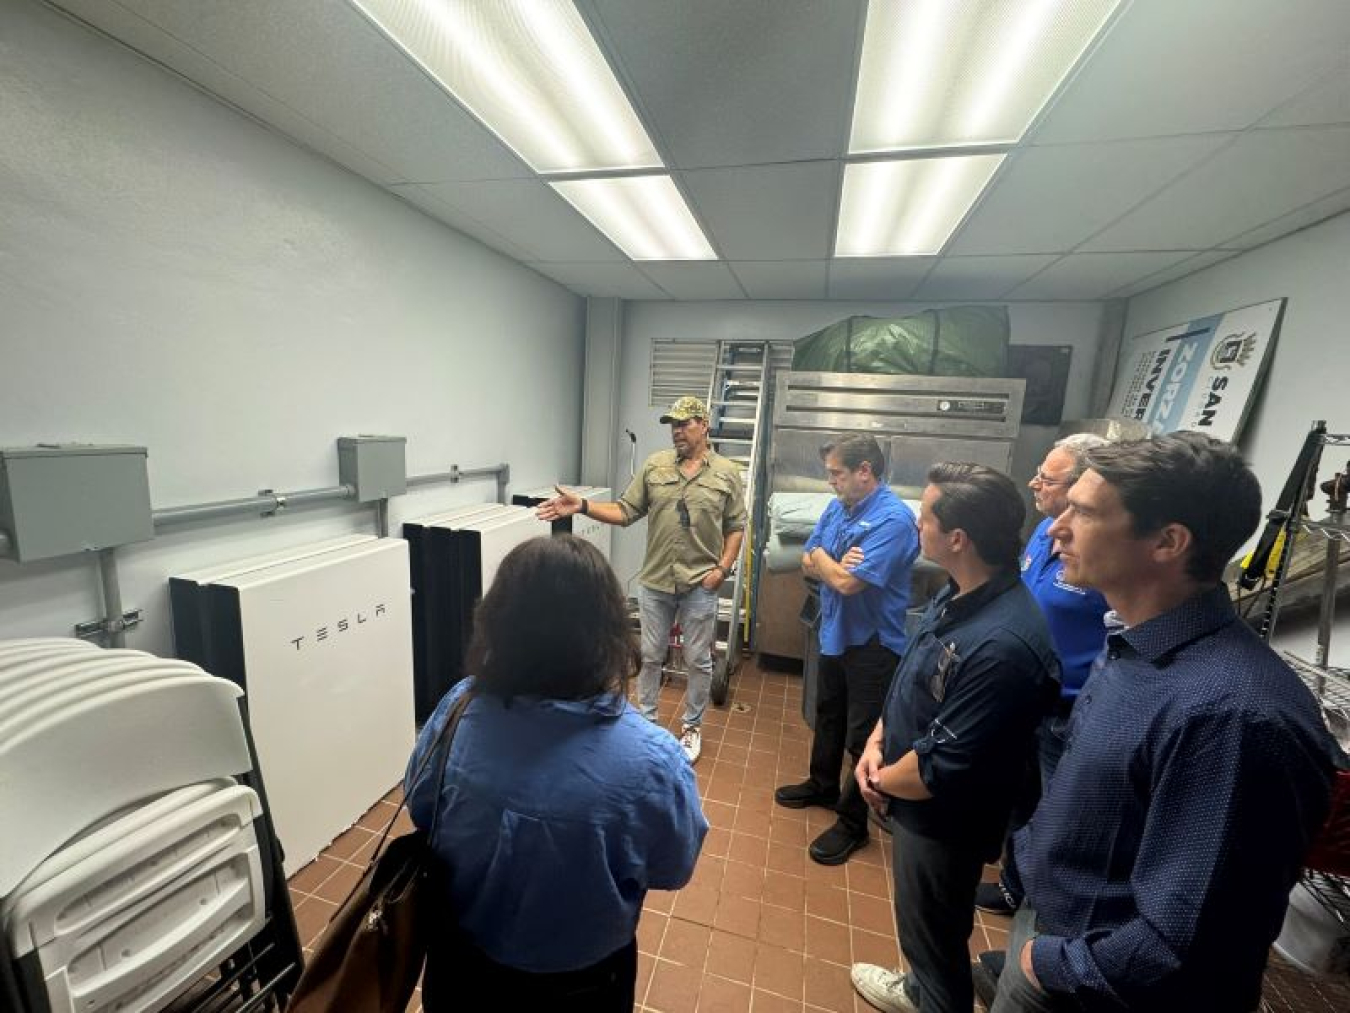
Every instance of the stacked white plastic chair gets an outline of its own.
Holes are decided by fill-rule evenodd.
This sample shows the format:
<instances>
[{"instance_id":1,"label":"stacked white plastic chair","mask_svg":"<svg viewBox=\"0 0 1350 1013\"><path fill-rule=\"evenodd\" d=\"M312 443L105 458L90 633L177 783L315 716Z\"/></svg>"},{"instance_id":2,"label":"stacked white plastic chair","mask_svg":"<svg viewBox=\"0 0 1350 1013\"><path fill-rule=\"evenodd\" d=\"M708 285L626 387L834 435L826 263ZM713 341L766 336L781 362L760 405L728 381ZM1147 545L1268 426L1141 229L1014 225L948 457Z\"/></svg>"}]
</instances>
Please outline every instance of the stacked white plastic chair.
<instances>
[{"instance_id":1,"label":"stacked white plastic chair","mask_svg":"<svg viewBox=\"0 0 1350 1013\"><path fill-rule=\"evenodd\" d=\"M289 981L300 960L293 919L239 703L242 690L192 664L128 650L102 650L75 640L0 641L0 956L0 1009L37 1013L150 1013L168 1008L208 978L219 1008L232 1008L227 987L260 995ZM269 929L267 969L228 980L265 928Z\"/></svg>"}]
</instances>

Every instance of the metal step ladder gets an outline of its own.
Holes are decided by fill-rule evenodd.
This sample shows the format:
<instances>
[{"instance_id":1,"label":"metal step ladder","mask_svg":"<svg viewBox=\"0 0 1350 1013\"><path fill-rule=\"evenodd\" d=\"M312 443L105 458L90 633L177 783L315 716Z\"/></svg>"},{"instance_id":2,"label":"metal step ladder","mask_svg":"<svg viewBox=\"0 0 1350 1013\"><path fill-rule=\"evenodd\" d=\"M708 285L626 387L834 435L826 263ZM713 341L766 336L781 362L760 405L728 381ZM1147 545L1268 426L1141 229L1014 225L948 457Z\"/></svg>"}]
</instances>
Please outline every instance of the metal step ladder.
<instances>
[{"instance_id":1,"label":"metal step ladder","mask_svg":"<svg viewBox=\"0 0 1350 1013\"><path fill-rule=\"evenodd\" d=\"M744 629L750 627L750 595L754 537L753 525L757 524L756 491L764 470L763 459L771 378L771 350L768 341L719 341L707 399L710 414L708 442L714 451L741 466L749 520L743 543L740 564L735 567L729 598L724 590L719 606L719 630L725 622L726 638L716 644L722 653L714 668L711 693L714 704L723 704L746 641Z\"/></svg>"}]
</instances>

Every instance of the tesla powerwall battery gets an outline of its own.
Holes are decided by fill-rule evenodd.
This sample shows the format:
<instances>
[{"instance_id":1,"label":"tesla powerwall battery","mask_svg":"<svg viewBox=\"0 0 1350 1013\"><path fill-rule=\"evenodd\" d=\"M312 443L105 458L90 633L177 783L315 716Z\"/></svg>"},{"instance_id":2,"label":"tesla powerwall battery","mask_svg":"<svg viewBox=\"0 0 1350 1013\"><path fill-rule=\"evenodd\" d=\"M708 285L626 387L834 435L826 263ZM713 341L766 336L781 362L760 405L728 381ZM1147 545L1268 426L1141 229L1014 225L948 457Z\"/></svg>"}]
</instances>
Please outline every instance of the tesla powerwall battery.
<instances>
[{"instance_id":1,"label":"tesla powerwall battery","mask_svg":"<svg viewBox=\"0 0 1350 1013\"><path fill-rule=\"evenodd\" d=\"M552 522L553 534L566 533L584 539L598 548L607 560L611 559L612 538L613 532L612 527L587 516L579 514ZM513 504L535 507L557 494L553 486L526 491L513 495ZM569 487L569 490L590 501L605 502L612 498L610 489L592 486Z\"/></svg>"},{"instance_id":2,"label":"tesla powerwall battery","mask_svg":"<svg viewBox=\"0 0 1350 1013\"><path fill-rule=\"evenodd\" d=\"M446 521L425 526L418 546L423 584L417 595L421 605L414 637L423 652L423 665L418 674L416 693L419 720L426 720L443 695L463 675L463 659L471 636L473 607L490 586L503 557L514 547L531 538L548 535L549 525L537 519L532 509L516 506L501 506L496 512L467 520Z\"/></svg>"},{"instance_id":3,"label":"tesla powerwall battery","mask_svg":"<svg viewBox=\"0 0 1350 1013\"><path fill-rule=\"evenodd\" d=\"M375 535L356 534L336 537L307 545L235 561L170 578L169 588L175 651L178 657L211 670L211 648L207 641L207 631L204 624L202 587L223 579L274 566L374 542Z\"/></svg>"},{"instance_id":4,"label":"tesla powerwall battery","mask_svg":"<svg viewBox=\"0 0 1350 1013\"><path fill-rule=\"evenodd\" d=\"M213 639L222 640L229 629L237 644L238 671L221 672L245 688L248 715L274 825L285 852L285 870L288 876L306 864L401 779L412 746L414 731L408 559L408 545L400 539L383 539L218 581L207 586Z\"/></svg>"}]
</instances>

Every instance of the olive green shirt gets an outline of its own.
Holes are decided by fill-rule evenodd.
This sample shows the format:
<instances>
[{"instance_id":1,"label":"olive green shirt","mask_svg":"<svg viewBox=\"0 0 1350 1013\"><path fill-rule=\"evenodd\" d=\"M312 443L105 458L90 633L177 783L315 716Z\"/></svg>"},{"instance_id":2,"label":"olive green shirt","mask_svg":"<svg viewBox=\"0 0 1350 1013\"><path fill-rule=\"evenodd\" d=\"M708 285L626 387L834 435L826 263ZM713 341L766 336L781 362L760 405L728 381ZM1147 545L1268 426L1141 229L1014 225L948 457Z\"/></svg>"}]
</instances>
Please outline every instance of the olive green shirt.
<instances>
[{"instance_id":1,"label":"olive green shirt","mask_svg":"<svg viewBox=\"0 0 1350 1013\"><path fill-rule=\"evenodd\" d=\"M672 449L652 454L617 502L623 511L625 527L646 515L648 522L646 554L638 579L642 585L662 592L682 593L696 584L719 563L727 534L745 529L747 518L742 480L738 465L708 449L701 469L688 479L681 473L676 452ZM686 505L688 523L682 523L681 501Z\"/></svg>"}]
</instances>

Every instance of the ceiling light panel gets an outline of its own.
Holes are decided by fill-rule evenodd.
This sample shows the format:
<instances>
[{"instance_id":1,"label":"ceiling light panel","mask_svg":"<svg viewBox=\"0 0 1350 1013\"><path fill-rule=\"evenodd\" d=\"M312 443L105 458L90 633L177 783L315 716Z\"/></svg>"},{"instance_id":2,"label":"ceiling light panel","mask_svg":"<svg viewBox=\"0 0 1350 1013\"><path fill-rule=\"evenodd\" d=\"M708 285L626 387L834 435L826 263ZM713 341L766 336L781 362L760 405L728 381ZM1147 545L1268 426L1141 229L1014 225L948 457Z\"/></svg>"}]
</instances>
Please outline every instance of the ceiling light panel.
<instances>
[{"instance_id":1,"label":"ceiling light panel","mask_svg":"<svg viewBox=\"0 0 1350 1013\"><path fill-rule=\"evenodd\" d=\"M913 256L938 254L1005 157L1001 153L856 163L845 165L835 257Z\"/></svg>"},{"instance_id":2,"label":"ceiling light panel","mask_svg":"<svg viewBox=\"0 0 1350 1013\"><path fill-rule=\"evenodd\" d=\"M367 17L538 173L660 168L663 162L572 1L562 0L351 0Z\"/></svg>"},{"instance_id":3,"label":"ceiling light panel","mask_svg":"<svg viewBox=\"0 0 1350 1013\"><path fill-rule=\"evenodd\" d=\"M850 154L1017 142L1107 22L1120 0L869 0L849 148Z\"/></svg>"},{"instance_id":4,"label":"ceiling light panel","mask_svg":"<svg viewBox=\"0 0 1350 1013\"><path fill-rule=\"evenodd\" d=\"M665 175L609 178L550 181L550 185L633 260L716 260L716 255L670 177Z\"/></svg>"}]
</instances>

